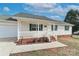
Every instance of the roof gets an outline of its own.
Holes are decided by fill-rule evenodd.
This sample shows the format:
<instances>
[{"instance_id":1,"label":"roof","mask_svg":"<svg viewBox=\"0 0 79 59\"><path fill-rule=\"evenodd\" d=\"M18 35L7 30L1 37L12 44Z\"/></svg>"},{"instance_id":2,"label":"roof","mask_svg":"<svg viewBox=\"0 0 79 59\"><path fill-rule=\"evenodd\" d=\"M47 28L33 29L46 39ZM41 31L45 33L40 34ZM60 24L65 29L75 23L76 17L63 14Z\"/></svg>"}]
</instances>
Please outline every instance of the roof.
<instances>
[{"instance_id":1,"label":"roof","mask_svg":"<svg viewBox=\"0 0 79 59\"><path fill-rule=\"evenodd\" d=\"M19 17L30 18L36 19L47 20L53 20L44 16L40 16L31 14L25 13L17 13L19 14L15 14L14 16Z\"/></svg>"},{"instance_id":2,"label":"roof","mask_svg":"<svg viewBox=\"0 0 79 59\"><path fill-rule=\"evenodd\" d=\"M0 15L0 21L3 20L5 20L9 18L11 16Z\"/></svg>"},{"instance_id":3,"label":"roof","mask_svg":"<svg viewBox=\"0 0 79 59\"><path fill-rule=\"evenodd\" d=\"M17 17L21 17L24 18L22 17L26 18L30 18L43 20L53 21L60 24L71 25L72 25L72 24L64 22L65 21L60 21L48 18L49 17L35 15L26 13L19 13L13 16Z\"/></svg>"},{"instance_id":4,"label":"roof","mask_svg":"<svg viewBox=\"0 0 79 59\"><path fill-rule=\"evenodd\" d=\"M12 16L2 15L0 17L0 21L17 21L17 20L12 18Z\"/></svg>"},{"instance_id":5,"label":"roof","mask_svg":"<svg viewBox=\"0 0 79 59\"><path fill-rule=\"evenodd\" d=\"M27 18L31 18L36 19L45 20L52 21L59 24L69 25L73 25L62 21L54 20L44 16L40 16L31 14L25 13L19 13L17 14L16 14L12 16L6 16L4 15L0 16L0 21L4 21L2 20L6 21L4 20L9 21L17 21L17 19L13 19L12 17L21 17L24 18L22 17Z\"/></svg>"}]
</instances>

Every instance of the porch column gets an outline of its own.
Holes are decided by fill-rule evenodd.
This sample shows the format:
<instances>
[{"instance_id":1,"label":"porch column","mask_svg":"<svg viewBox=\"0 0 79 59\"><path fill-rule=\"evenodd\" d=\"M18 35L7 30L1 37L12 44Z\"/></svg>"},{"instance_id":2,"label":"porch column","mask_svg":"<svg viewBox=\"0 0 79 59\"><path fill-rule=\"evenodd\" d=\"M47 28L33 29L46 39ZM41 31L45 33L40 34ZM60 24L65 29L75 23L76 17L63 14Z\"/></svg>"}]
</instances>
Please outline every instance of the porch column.
<instances>
[{"instance_id":1,"label":"porch column","mask_svg":"<svg viewBox=\"0 0 79 59\"><path fill-rule=\"evenodd\" d=\"M17 22L17 26L18 32L17 30L18 34L17 36L18 38L18 42L20 38L21 39L20 35L21 37L21 30L20 32L21 26L21 21L18 20Z\"/></svg>"},{"instance_id":2,"label":"porch column","mask_svg":"<svg viewBox=\"0 0 79 59\"><path fill-rule=\"evenodd\" d=\"M39 20L38 23L38 30L37 28L38 34L38 39L39 37Z\"/></svg>"},{"instance_id":3,"label":"porch column","mask_svg":"<svg viewBox=\"0 0 79 59\"><path fill-rule=\"evenodd\" d=\"M48 23L47 34L47 36L49 40L50 43L51 41L51 37L50 39L51 33L51 25L52 24Z\"/></svg>"}]
</instances>

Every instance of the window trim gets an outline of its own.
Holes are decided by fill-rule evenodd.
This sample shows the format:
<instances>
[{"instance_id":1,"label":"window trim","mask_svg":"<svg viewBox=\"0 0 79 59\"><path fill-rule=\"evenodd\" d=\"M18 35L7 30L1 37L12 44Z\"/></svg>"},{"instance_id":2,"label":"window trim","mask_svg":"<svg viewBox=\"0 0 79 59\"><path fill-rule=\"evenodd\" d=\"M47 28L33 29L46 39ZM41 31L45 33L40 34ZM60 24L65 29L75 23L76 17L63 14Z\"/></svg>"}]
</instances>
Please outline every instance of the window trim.
<instances>
[{"instance_id":1,"label":"window trim","mask_svg":"<svg viewBox=\"0 0 79 59\"><path fill-rule=\"evenodd\" d=\"M43 31L43 24L38 24L40 25L36 24L29 24L29 31ZM34 25L37 25L35 27L31 27ZM33 28L37 29L35 30L31 29ZM39 26L39 27L38 28L38 26Z\"/></svg>"},{"instance_id":2,"label":"window trim","mask_svg":"<svg viewBox=\"0 0 79 59\"><path fill-rule=\"evenodd\" d=\"M39 27L35 24L29 24L29 31L37 31L38 30L37 27ZM35 27L36 30L34 30ZM35 26L34 27L34 25L35 25Z\"/></svg>"}]
</instances>

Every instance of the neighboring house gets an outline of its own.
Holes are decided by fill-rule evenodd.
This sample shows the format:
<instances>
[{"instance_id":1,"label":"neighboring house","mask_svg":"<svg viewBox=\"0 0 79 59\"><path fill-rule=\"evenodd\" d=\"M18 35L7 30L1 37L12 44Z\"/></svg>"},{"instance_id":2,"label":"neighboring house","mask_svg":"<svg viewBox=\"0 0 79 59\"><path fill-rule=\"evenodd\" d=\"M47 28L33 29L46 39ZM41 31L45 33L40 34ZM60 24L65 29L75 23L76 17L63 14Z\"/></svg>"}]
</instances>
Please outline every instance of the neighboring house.
<instances>
[{"instance_id":1,"label":"neighboring house","mask_svg":"<svg viewBox=\"0 0 79 59\"><path fill-rule=\"evenodd\" d=\"M3 30L1 31L0 29L0 33L3 33L4 34L4 31L9 33L8 34L8 35L7 38L8 36L11 37L11 35L14 36L18 37L17 38L17 44L23 44L36 43L47 42L56 41L58 36L71 36L72 34L72 26L74 25L64 22L55 20L47 18L48 17L34 15L30 14L23 13L19 13L15 15L8 18L5 22L6 22L8 23L6 26L6 23L3 24L5 24L5 28L6 30L9 26L11 28L7 30L8 31ZM13 23L14 23L14 25L10 25ZM3 25L0 25L1 26L3 27ZM6 36L7 34L5 35L2 36ZM2 23L1 21L0 23ZM7 22L11 22L9 23Z\"/></svg>"}]
</instances>

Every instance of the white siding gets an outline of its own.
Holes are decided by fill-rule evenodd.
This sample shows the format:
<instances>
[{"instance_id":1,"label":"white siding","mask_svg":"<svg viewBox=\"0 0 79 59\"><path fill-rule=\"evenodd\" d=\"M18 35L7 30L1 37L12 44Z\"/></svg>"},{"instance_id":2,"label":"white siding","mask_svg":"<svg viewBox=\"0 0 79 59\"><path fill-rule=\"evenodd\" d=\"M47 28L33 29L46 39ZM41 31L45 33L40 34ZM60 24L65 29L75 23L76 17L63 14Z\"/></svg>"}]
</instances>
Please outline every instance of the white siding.
<instances>
[{"instance_id":1,"label":"white siding","mask_svg":"<svg viewBox=\"0 0 79 59\"><path fill-rule=\"evenodd\" d=\"M69 26L69 30L67 32L65 29L65 25L58 25L58 30L56 31L54 30L53 32L51 29L51 25L53 24L49 23L44 23L40 22L44 25L47 25L46 29L45 27L43 27L43 31L29 31L29 24L31 23L26 22L25 23L21 23L19 34L20 37L22 38L35 37L40 37L50 35L71 35L72 33L72 26ZM54 24L52 25L56 25L58 24ZM32 21L32 23L33 23L33 22Z\"/></svg>"},{"instance_id":2,"label":"white siding","mask_svg":"<svg viewBox=\"0 0 79 59\"><path fill-rule=\"evenodd\" d=\"M57 35L71 35L72 33L72 28L73 27L69 26L69 30L65 30L65 26L63 25L58 25L58 30L57 31L53 31L54 34Z\"/></svg>"}]
</instances>

